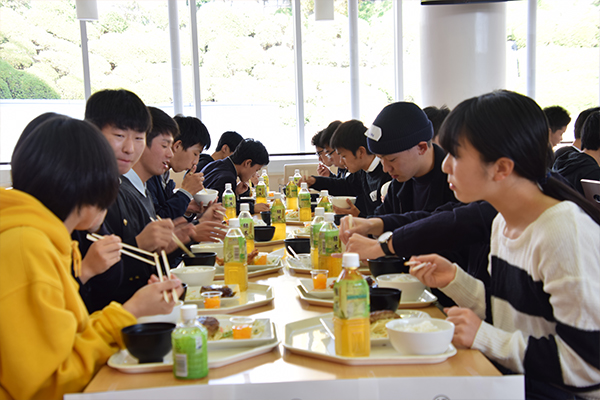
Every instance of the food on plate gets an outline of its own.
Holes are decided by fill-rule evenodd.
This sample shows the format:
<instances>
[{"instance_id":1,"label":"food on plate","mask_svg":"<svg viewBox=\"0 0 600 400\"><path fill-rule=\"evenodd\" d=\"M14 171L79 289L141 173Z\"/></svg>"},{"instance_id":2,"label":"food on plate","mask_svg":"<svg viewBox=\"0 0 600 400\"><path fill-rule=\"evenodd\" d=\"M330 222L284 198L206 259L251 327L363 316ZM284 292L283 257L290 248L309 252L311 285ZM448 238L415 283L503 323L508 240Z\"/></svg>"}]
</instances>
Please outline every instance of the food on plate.
<instances>
[{"instance_id":1,"label":"food on plate","mask_svg":"<svg viewBox=\"0 0 600 400\"><path fill-rule=\"evenodd\" d=\"M216 318L208 316L200 316L202 317L198 317L197 321L204 326L207 330L207 336L208 340L212 340L215 334L219 331L220 325L219 321Z\"/></svg>"},{"instance_id":2,"label":"food on plate","mask_svg":"<svg viewBox=\"0 0 600 400\"><path fill-rule=\"evenodd\" d=\"M208 292L213 291L220 291L222 294L221 298L229 298L233 297L236 293L229 287L225 285L212 285L208 286L202 286L201 289L200 293Z\"/></svg>"},{"instance_id":3,"label":"food on plate","mask_svg":"<svg viewBox=\"0 0 600 400\"><path fill-rule=\"evenodd\" d=\"M257 249L254 249L249 255L248 253L247 262L249 264L253 264L254 262L255 257L257 257L259 253ZM224 266L224 259L219 257L216 257L216 263L220 266ZM265 265L266 263L266 255L265 257ZM261 264L254 264L257 265L263 265Z\"/></svg>"},{"instance_id":4,"label":"food on plate","mask_svg":"<svg viewBox=\"0 0 600 400\"><path fill-rule=\"evenodd\" d=\"M233 334L232 325L228 322L221 325L218 319L210 316L202 316L197 319L200 324L202 324L207 330L207 339L210 341L214 341L226 339L233 339ZM264 334L266 327L264 320L255 320L252 325L251 330L251 338L258 338Z\"/></svg>"},{"instance_id":5,"label":"food on plate","mask_svg":"<svg viewBox=\"0 0 600 400\"><path fill-rule=\"evenodd\" d=\"M387 338L388 336L386 327L386 323L394 319L400 319L401 317L396 313L392 311L388 310L382 310L378 311L370 312L370 338Z\"/></svg>"},{"instance_id":6,"label":"food on plate","mask_svg":"<svg viewBox=\"0 0 600 400\"><path fill-rule=\"evenodd\" d=\"M298 210L286 210L286 220L299 220L299 215Z\"/></svg>"},{"instance_id":7,"label":"food on plate","mask_svg":"<svg viewBox=\"0 0 600 400\"><path fill-rule=\"evenodd\" d=\"M266 265L267 263L267 257L268 253L264 252L258 252L256 257L253 260L252 264L255 265Z\"/></svg>"},{"instance_id":8,"label":"food on plate","mask_svg":"<svg viewBox=\"0 0 600 400\"><path fill-rule=\"evenodd\" d=\"M428 320L424 320L424 321L414 324L398 326L397 325L396 330L404 332L437 332L442 330Z\"/></svg>"},{"instance_id":9,"label":"food on plate","mask_svg":"<svg viewBox=\"0 0 600 400\"><path fill-rule=\"evenodd\" d=\"M217 265L222 266L224 265L224 258L221 258L217 256L216 259L216 261Z\"/></svg>"},{"instance_id":10,"label":"food on plate","mask_svg":"<svg viewBox=\"0 0 600 400\"><path fill-rule=\"evenodd\" d=\"M213 267L187 267L183 268L178 268L179 273L187 274L188 273L202 272L207 270L207 268L215 268ZM181 271L179 271L179 269L181 269Z\"/></svg>"}]
</instances>

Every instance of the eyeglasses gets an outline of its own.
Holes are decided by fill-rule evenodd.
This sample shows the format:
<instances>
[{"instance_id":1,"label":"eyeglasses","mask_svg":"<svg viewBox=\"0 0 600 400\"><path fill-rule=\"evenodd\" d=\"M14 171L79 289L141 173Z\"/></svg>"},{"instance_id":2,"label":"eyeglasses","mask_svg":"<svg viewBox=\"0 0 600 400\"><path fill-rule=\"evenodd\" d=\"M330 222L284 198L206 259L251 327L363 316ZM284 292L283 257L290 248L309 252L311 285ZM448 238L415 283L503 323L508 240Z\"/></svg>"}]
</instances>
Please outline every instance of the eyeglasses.
<instances>
[{"instance_id":1,"label":"eyeglasses","mask_svg":"<svg viewBox=\"0 0 600 400\"><path fill-rule=\"evenodd\" d=\"M326 155L327 157L331 158L333 153L336 151L334 150L330 151L332 152L327 152Z\"/></svg>"},{"instance_id":2,"label":"eyeglasses","mask_svg":"<svg viewBox=\"0 0 600 400\"><path fill-rule=\"evenodd\" d=\"M319 150L321 151L317 151L316 154L319 158L320 157L324 150Z\"/></svg>"}]
</instances>

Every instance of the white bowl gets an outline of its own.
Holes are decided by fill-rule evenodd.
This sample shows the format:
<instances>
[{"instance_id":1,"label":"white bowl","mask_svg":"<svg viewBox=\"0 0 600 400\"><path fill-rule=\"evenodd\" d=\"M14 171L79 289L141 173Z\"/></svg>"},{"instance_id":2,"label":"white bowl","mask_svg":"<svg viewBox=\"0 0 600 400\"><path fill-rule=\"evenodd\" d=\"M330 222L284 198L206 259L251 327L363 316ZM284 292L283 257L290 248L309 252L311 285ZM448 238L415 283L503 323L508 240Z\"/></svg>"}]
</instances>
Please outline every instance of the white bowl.
<instances>
[{"instance_id":1,"label":"white bowl","mask_svg":"<svg viewBox=\"0 0 600 400\"><path fill-rule=\"evenodd\" d=\"M402 291L401 298L401 302L414 302L419 299L425 290L426 286L415 277L409 274L403 273L391 274L381 275L376 278L379 287L395 288Z\"/></svg>"},{"instance_id":2,"label":"white bowl","mask_svg":"<svg viewBox=\"0 0 600 400\"><path fill-rule=\"evenodd\" d=\"M144 316L138 318L138 324L145 323L165 322L177 324L180 319L180 311L182 304L183 306L183 301L179 300L175 306L170 314L162 314L150 316Z\"/></svg>"},{"instance_id":3,"label":"white bowl","mask_svg":"<svg viewBox=\"0 0 600 400\"><path fill-rule=\"evenodd\" d=\"M331 204L339 208L345 209L349 209L350 208L347 203L346 200L348 199L353 203L351 204L355 204L356 198L357 197L345 196L330 196Z\"/></svg>"},{"instance_id":4,"label":"white bowl","mask_svg":"<svg viewBox=\"0 0 600 400\"><path fill-rule=\"evenodd\" d=\"M201 201L205 207L209 202L216 200L218 197L219 192L217 190L211 189L205 189L203 190L198 192L193 196L195 201L199 204Z\"/></svg>"},{"instance_id":5,"label":"white bowl","mask_svg":"<svg viewBox=\"0 0 600 400\"><path fill-rule=\"evenodd\" d=\"M223 242L202 242L191 246L191 250L193 253L214 252L216 253L218 257L222 259L224 257L223 248Z\"/></svg>"},{"instance_id":6,"label":"white bowl","mask_svg":"<svg viewBox=\"0 0 600 400\"><path fill-rule=\"evenodd\" d=\"M175 276L183 282L188 284L188 286L207 286L211 284L213 280L216 271L216 267L202 266L193 266L189 267L182 267L176 268L171 270L171 273L176 275Z\"/></svg>"},{"instance_id":7,"label":"white bowl","mask_svg":"<svg viewBox=\"0 0 600 400\"><path fill-rule=\"evenodd\" d=\"M454 324L450 322L440 319L408 318L404 319L396 319L389 322L386 325L388 336L393 347L402 355L434 355L446 352L452 340L454 329ZM410 331L416 326L420 327L431 326L426 324L430 324L439 330L431 332L426 332Z\"/></svg>"}]
</instances>

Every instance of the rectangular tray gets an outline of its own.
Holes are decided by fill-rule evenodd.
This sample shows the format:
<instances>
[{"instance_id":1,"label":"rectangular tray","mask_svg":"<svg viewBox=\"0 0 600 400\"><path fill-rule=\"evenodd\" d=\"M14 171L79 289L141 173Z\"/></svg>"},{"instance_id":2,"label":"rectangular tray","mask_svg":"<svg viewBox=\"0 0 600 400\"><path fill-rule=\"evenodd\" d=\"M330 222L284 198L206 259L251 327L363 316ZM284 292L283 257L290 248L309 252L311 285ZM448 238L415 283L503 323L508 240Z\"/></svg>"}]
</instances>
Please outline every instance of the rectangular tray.
<instances>
[{"instance_id":1,"label":"rectangular tray","mask_svg":"<svg viewBox=\"0 0 600 400\"><path fill-rule=\"evenodd\" d=\"M405 364L432 364L442 362L457 353L456 349L451 343L446 352L438 355L417 355L411 356L401 355L390 345L371 346L370 357L344 357L335 355L335 343L320 322L321 315L303 320L294 322L286 325L283 346L290 352L346 365L382 365Z\"/></svg>"},{"instance_id":2,"label":"rectangular tray","mask_svg":"<svg viewBox=\"0 0 600 400\"><path fill-rule=\"evenodd\" d=\"M249 269L248 277L251 278L277 272L283 268L281 261L279 264L275 265L253 266L256 267L263 267L261 268L253 268L251 272ZM216 273L214 277L215 280L224 280L223 266L219 268L221 269L217 268Z\"/></svg>"},{"instance_id":3,"label":"rectangular tray","mask_svg":"<svg viewBox=\"0 0 600 400\"><path fill-rule=\"evenodd\" d=\"M209 315L217 313L227 314L257 307L267 304L273 301L273 291L271 286L253 283L249 283L247 292L236 293L236 298L227 300L224 303L222 300L222 307L217 309L205 309L201 299L189 300L186 295L185 303L194 304L198 304L198 315ZM223 285L224 281L214 281L213 284L218 285ZM196 289L200 289L197 287L190 287L188 290L188 294Z\"/></svg>"}]
</instances>

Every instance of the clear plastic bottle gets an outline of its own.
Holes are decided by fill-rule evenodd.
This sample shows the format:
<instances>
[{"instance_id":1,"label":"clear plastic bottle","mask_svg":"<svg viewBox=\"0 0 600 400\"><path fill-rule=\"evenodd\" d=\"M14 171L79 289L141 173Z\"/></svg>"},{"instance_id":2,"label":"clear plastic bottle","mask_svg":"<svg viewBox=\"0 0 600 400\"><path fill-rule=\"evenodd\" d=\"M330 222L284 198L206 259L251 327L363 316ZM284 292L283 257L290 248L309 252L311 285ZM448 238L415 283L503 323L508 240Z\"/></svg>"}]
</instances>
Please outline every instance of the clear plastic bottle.
<instances>
[{"instance_id":1,"label":"clear plastic bottle","mask_svg":"<svg viewBox=\"0 0 600 400\"><path fill-rule=\"evenodd\" d=\"M358 272L359 262L359 255L355 253L344 253L343 258L343 270L334 285L334 313L333 317L336 355L348 357L366 357L370 355L370 308L369 287L363 276Z\"/></svg>"},{"instance_id":2,"label":"clear plastic bottle","mask_svg":"<svg viewBox=\"0 0 600 400\"><path fill-rule=\"evenodd\" d=\"M334 213L325 212L325 220L319 232L319 258L318 265L319 269L325 269L329 271L329 277L338 277L342 269L342 259L332 257L332 254L342 252L341 243L339 236L339 230L334 221Z\"/></svg>"},{"instance_id":3,"label":"clear plastic bottle","mask_svg":"<svg viewBox=\"0 0 600 400\"><path fill-rule=\"evenodd\" d=\"M293 177L289 177L289 181L287 185L285 190L286 198L286 206L287 210L298 210L298 187L295 183Z\"/></svg>"},{"instance_id":4,"label":"clear plastic bottle","mask_svg":"<svg viewBox=\"0 0 600 400\"><path fill-rule=\"evenodd\" d=\"M236 198L235 194L232 190L232 187L230 183L225 183L225 190L222 196L222 203L226 210L226 215L227 219L236 218L237 214L236 205Z\"/></svg>"},{"instance_id":5,"label":"clear plastic bottle","mask_svg":"<svg viewBox=\"0 0 600 400\"><path fill-rule=\"evenodd\" d=\"M286 238L286 220L285 207L281 199L281 193L274 193L274 200L271 207L271 225L275 227L275 232L272 240L281 240Z\"/></svg>"},{"instance_id":6,"label":"clear plastic bottle","mask_svg":"<svg viewBox=\"0 0 600 400\"><path fill-rule=\"evenodd\" d=\"M248 287L247 254L246 240L240 228L240 221L236 218L229 219L229 230L224 239L224 281L226 285L238 284L240 292L245 292Z\"/></svg>"},{"instance_id":7,"label":"clear plastic bottle","mask_svg":"<svg viewBox=\"0 0 600 400\"><path fill-rule=\"evenodd\" d=\"M266 190L269 191L269 177L265 168L264 170L263 168L261 177L262 177L266 186Z\"/></svg>"},{"instance_id":8,"label":"clear plastic bottle","mask_svg":"<svg viewBox=\"0 0 600 400\"><path fill-rule=\"evenodd\" d=\"M311 197L306 182L301 182L301 189L298 195L299 213L299 220L302 222L310 222L312 217L311 206Z\"/></svg>"},{"instance_id":9,"label":"clear plastic bottle","mask_svg":"<svg viewBox=\"0 0 600 400\"><path fill-rule=\"evenodd\" d=\"M255 189L256 195L256 203L267 203L267 196L268 188L263 176L261 176L260 178L259 176L259 181Z\"/></svg>"},{"instance_id":10,"label":"clear plastic bottle","mask_svg":"<svg viewBox=\"0 0 600 400\"><path fill-rule=\"evenodd\" d=\"M311 242L311 261L313 269L319 269L319 232L324 222L324 207L315 207L315 216L311 223L310 230Z\"/></svg>"},{"instance_id":11,"label":"clear plastic bottle","mask_svg":"<svg viewBox=\"0 0 600 400\"><path fill-rule=\"evenodd\" d=\"M172 332L173 372L176 379L198 379L206 377L209 371L208 364L207 332L206 328L197 322L197 304L181 306L181 321Z\"/></svg>"},{"instance_id":12,"label":"clear plastic bottle","mask_svg":"<svg viewBox=\"0 0 600 400\"><path fill-rule=\"evenodd\" d=\"M330 200L328 190L321 190L317 205L318 207L322 207L324 208L326 213L329 212L333 212L333 208Z\"/></svg>"},{"instance_id":13,"label":"clear plastic bottle","mask_svg":"<svg viewBox=\"0 0 600 400\"><path fill-rule=\"evenodd\" d=\"M301 177L300 171L299 169L295 169L295 172L293 178L294 182L296 186L299 186L301 179L302 181L302 175Z\"/></svg>"},{"instance_id":14,"label":"clear plastic bottle","mask_svg":"<svg viewBox=\"0 0 600 400\"><path fill-rule=\"evenodd\" d=\"M249 204L244 203L240 205L240 213L238 218L240 224L240 228L245 237L246 240L247 254L250 254L254 249L254 221L249 211Z\"/></svg>"}]
</instances>

